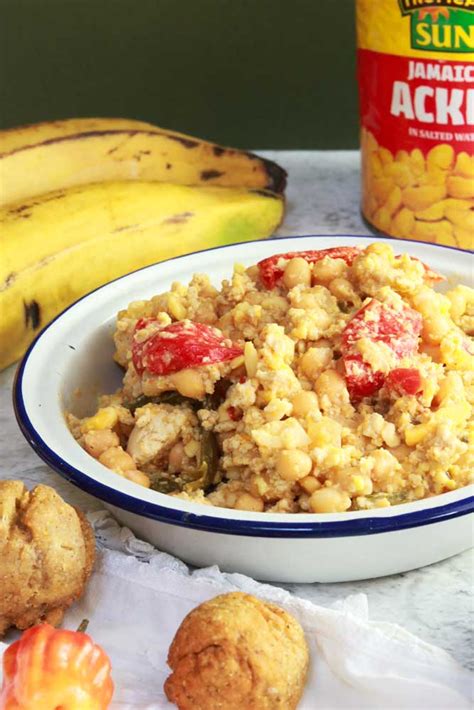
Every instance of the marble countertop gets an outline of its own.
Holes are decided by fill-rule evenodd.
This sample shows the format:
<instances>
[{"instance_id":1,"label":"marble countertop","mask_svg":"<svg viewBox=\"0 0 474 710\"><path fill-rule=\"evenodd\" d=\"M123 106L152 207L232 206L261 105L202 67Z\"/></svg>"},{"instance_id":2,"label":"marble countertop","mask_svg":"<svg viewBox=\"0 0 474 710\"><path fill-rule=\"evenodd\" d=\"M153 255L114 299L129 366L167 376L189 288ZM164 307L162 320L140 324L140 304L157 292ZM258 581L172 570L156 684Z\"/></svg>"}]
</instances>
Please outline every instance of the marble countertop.
<instances>
[{"instance_id":1,"label":"marble countertop","mask_svg":"<svg viewBox=\"0 0 474 710\"><path fill-rule=\"evenodd\" d=\"M474 669L473 638L474 615L472 550L455 557L422 569L394 576L362 582L330 584L284 585L292 592L302 597L324 604L330 604L336 598L359 592L367 593L371 618L398 623L427 641L436 644L449 652L466 667ZM279 162L289 172L288 211L284 224L278 229L278 236L309 234L370 234L361 219L359 211L359 156L357 152L265 151L264 155ZM0 443L2 454L0 465L0 478L20 478L30 487L41 481L55 487L65 499L87 511L101 509L100 502L71 485L47 467L32 451L21 434L14 417L11 401L11 388L15 368L11 367L0 373Z\"/></svg>"}]
</instances>

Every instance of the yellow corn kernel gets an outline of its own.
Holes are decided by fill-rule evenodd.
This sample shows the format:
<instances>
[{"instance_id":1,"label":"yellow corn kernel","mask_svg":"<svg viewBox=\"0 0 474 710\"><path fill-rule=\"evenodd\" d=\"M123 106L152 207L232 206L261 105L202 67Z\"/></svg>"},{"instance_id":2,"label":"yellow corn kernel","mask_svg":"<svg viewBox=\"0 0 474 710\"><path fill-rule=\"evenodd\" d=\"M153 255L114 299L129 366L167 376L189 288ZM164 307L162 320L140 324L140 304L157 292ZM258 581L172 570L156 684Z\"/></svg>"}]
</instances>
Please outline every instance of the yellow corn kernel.
<instances>
[{"instance_id":1,"label":"yellow corn kernel","mask_svg":"<svg viewBox=\"0 0 474 710\"><path fill-rule=\"evenodd\" d=\"M440 345L441 361L450 368L466 371L474 370L474 355L469 351L470 343L465 335L460 331L451 331L443 338Z\"/></svg>"},{"instance_id":2,"label":"yellow corn kernel","mask_svg":"<svg viewBox=\"0 0 474 710\"><path fill-rule=\"evenodd\" d=\"M449 422L457 426L462 425L467 421L471 413L471 407L466 400L461 399L456 403L441 407L434 413L429 421L412 427L405 431L405 441L408 446L414 446L421 442L427 436L428 436L436 425L441 422Z\"/></svg>"},{"instance_id":3,"label":"yellow corn kernel","mask_svg":"<svg viewBox=\"0 0 474 710\"><path fill-rule=\"evenodd\" d=\"M456 483L450 476L447 472L443 471L438 471L434 477L435 489L435 493L440 493L446 490L452 490L456 488Z\"/></svg>"},{"instance_id":4,"label":"yellow corn kernel","mask_svg":"<svg viewBox=\"0 0 474 710\"><path fill-rule=\"evenodd\" d=\"M383 508L390 507L390 503L387 497L382 497L384 498L378 498L374 503L374 507L377 508Z\"/></svg>"},{"instance_id":5,"label":"yellow corn kernel","mask_svg":"<svg viewBox=\"0 0 474 710\"><path fill-rule=\"evenodd\" d=\"M449 173L448 172L437 167L431 166L427 170L423 175L418 178L418 182L420 186L437 186L439 187L446 186L446 179Z\"/></svg>"},{"instance_id":6,"label":"yellow corn kernel","mask_svg":"<svg viewBox=\"0 0 474 710\"><path fill-rule=\"evenodd\" d=\"M446 187L443 185L423 185L416 187L409 187L403 190L402 195L402 199L403 205L416 212L427 208L446 197Z\"/></svg>"},{"instance_id":7,"label":"yellow corn kernel","mask_svg":"<svg viewBox=\"0 0 474 710\"><path fill-rule=\"evenodd\" d=\"M447 187L447 192L449 196L460 199L470 199L474 198L474 181L472 178L468 178L455 175L450 175L447 179L446 183Z\"/></svg>"},{"instance_id":8,"label":"yellow corn kernel","mask_svg":"<svg viewBox=\"0 0 474 710\"><path fill-rule=\"evenodd\" d=\"M352 475L352 481L354 489L354 492L359 495L361 495L364 493L366 486L366 482L364 478L362 476L358 475L354 475L353 477Z\"/></svg>"},{"instance_id":9,"label":"yellow corn kernel","mask_svg":"<svg viewBox=\"0 0 474 710\"><path fill-rule=\"evenodd\" d=\"M180 300L178 296L174 293L170 293L168 296L168 300L167 304L170 314L177 320L184 320L186 317L186 309Z\"/></svg>"},{"instance_id":10,"label":"yellow corn kernel","mask_svg":"<svg viewBox=\"0 0 474 710\"><path fill-rule=\"evenodd\" d=\"M454 150L452 146L448 144L441 144L434 147L428 152L426 161L428 168L433 167L439 168L443 170L449 170L452 166L454 162Z\"/></svg>"},{"instance_id":11,"label":"yellow corn kernel","mask_svg":"<svg viewBox=\"0 0 474 710\"><path fill-rule=\"evenodd\" d=\"M414 426L406 430L404 435L406 444L411 447L415 446L422 441L425 437L429 435L432 430L433 426L432 421Z\"/></svg>"},{"instance_id":12,"label":"yellow corn kernel","mask_svg":"<svg viewBox=\"0 0 474 710\"><path fill-rule=\"evenodd\" d=\"M118 423L118 415L116 409L113 407L106 407L98 410L96 414L82 422L81 429L83 433L86 433L93 430L100 430L111 429Z\"/></svg>"},{"instance_id":13,"label":"yellow corn kernel","mask_svg":"<svg viewBox=\"0 0 474 710\"><path fill-rule=\"evenodd\" d=\"M424 406L430 406L437 391L438 387L436 382L432 378L423 380L422 398L421 400Z\"/></svg>"}]
</instances>

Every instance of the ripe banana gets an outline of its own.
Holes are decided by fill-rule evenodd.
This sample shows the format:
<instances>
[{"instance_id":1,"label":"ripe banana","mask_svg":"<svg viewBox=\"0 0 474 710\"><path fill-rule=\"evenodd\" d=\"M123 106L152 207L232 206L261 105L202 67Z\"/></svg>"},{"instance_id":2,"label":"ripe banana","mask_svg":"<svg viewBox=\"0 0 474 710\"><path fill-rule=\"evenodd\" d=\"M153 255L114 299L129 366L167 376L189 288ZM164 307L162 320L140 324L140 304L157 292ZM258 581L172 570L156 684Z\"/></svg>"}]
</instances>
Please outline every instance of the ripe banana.
<instances>
[{"instance_id":1,"label":"ripe banana","mask_svg":"<svg viewBox=\"0 0 474 710\"><path fill-rule=\"evenodd\" d=\"M279 193L283 192L286 182L286 172L276 164L248 152L224 147L139 121L109 118L83 119L79 118L20 127L0 132L0 207L56 190L87 183L120 180L148 180L187 185L205 185L267 189Z\"/></svg>"},{"instance_id":2,"label":"ripe banana","mask_svg":"<svg viewBox=\"0 0 474 710\"><path fill-rule=\"evenodd\" d=\"M0 369L20 357L37 332L66 306L84 294L122 274L166 258L208 247L269 236L282 220L284 206L283 198L273 193L257 190L215 187L194 187L148 182L107 182L65 189L0 210Z\"/></svg>"}]
</instances>

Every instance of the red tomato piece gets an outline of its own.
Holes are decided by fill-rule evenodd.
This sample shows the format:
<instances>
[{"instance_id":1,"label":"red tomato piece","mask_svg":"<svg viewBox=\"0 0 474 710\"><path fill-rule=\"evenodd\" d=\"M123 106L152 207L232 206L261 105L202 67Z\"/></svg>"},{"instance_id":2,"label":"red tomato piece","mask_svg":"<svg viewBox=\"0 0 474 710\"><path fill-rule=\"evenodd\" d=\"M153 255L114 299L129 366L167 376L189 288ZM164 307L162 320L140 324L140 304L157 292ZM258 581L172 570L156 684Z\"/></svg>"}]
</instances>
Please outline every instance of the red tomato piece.
<instances>
[{"instance_id":1,"label":"red tomato piece","mask_svg":"<svg viewBox=\"0 0 474 710\"><path fill-rule=\"evenodd\" d=\"M370 396L379 390L383 385L384 381L384 377L383 373L375 371L368 364L363 361L361 356L355 355L344 358L344 372L347 386L351 400L356 401Z\"/></svg>"},{"instance_id":2,"label":"red tomato piece","mask_svg":"<svg viewBox=\"0 0 474 710\"><path fill-rule=\"evenodd\" d=\"M352 400L356 400L373 394L381 388L385 379L383 373L374 371L369 364L365 363L361 354L357 348L358 341L363 338L385 343L399 359L412 355L418 348L418 338L422 328L422 319L419 313L406 306L398 310L373 298L358 311L347 325L342 334L341 348L345 370L346 383Z\"/></svg>"},{"instance_id":3,"label":"red tomato piece","mask_svg":"<svg viewBox=\"0 0 474 710\"><path fill-rule=\"evenodd\" d=\"M294 258L299 257L304 259L309 263L314 263L328 256L334 259L343 259L350 266L356 257L361 254L361 249L357 247L335 247L321 250L314 250L277 254L262 260L257 265L259 270L262 283L269 289L273 289L283 275L286 264L281 262L286 262Z\"/></svg>"},{"instance_id":4,"label":"red tomato piece","mask_svg":"<svg viewBox=\"0 0 474 710\"><path fill-rule=\"evenodd\" d=\"M408 356L417 350L418 338L422 328L422 317L418 312L404 305L401 309L394 308L375 299L371 299L368 303L359 310L348 323L342 334L342 346L343 354L348 354L356 352L355 345L362 338L368 338L376 342L385 342L398 357Z\"/></svg>"},{"instance_id":5,"label":"red tomato piece","mask_svg":"<svg viewBox=\"0 0 474 710\"><path fill-rule=\"evenodd\" d=\"M419 370L415 368L396 368L387 375L385 383L388 388L402 395L406 394L411 395L415 395L421 390L422 382Z\"/></svg>"},{"instance_id":6,"label":"red tomato piece","mask_svg":"<svg viewBox=\"0 0 474 710\"><path fill-rule=\"evenodd\" d=\"M164 327L150 328L150 336L141 339L140 332L157 322L152 318L139 319L135 327L132 345L132 360L136 370L140 375L146 370L155 375L165 375L177 372L183 369L208 365L231 360L243 353L242 348L231 344L218 329L207 325L186 320L173 323Z\"/></svg>"}]
</instances>

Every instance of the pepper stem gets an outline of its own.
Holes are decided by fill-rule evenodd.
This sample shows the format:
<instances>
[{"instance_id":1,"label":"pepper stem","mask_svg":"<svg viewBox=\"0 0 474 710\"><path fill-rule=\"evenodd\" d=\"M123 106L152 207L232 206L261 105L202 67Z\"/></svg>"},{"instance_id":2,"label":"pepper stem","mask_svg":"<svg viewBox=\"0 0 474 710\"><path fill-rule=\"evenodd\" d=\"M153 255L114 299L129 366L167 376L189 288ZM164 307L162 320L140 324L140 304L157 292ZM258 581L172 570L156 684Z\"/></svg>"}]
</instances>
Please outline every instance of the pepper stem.
<instances>
[{"instance_id":1,"label":"pepper stem","mask_svg":"<svg viewBox=\"0 0 474 710\"><path fill-rule=\"evenodd\" d=\"M89 620L87 619L83 619L77 629L78 633L79 632L85 633L89 624Z\"/></svg>"}]
</instances>

